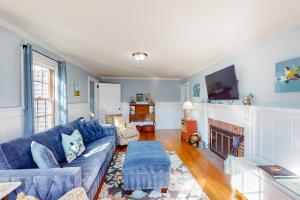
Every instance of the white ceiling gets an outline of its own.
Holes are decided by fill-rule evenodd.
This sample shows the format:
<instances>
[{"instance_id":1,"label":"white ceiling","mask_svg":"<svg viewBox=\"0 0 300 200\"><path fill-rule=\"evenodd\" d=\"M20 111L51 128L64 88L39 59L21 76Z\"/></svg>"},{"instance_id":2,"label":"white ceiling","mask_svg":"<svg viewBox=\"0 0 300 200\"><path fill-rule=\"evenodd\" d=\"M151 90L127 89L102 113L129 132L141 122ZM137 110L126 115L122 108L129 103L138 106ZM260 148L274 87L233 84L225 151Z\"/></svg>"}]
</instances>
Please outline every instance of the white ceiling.
<instances>
[{"instance_id":1,"label":"white ceiling","mask_svg":"<svg viewBox=\"0 0 300 200\"><path fill-rule=\"evenodd\" d=\"M182 78L231 53L295 23L300 17L300 0L294 0L106 0L47 0L0 0L0 17L8 21L61 54L66 56L99 75L109 76ZM132 59L131 53L137 51L144 51L150 56L138 67L137 62Z\"/></svg>"}]
</instances>

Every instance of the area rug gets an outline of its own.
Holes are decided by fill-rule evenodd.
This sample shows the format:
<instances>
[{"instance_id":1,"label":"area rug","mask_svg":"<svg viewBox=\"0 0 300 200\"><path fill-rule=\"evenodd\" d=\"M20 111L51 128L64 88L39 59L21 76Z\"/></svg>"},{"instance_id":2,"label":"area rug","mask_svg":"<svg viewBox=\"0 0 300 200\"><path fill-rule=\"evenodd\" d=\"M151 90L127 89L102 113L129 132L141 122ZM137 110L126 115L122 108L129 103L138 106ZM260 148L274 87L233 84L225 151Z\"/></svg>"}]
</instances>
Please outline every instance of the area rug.
<instances>
[{"instance_id":1,"label":"area rug","mask_svg":"<svg viewBox=\"0 0 300 200\"><path fill-rule=\"evenodd\" d=\"M190 200L207 200L208 198L189 171L183 164L179 157L173 152L168 152L171 162L172 171L170 177L170 184L167 193L163 193L159 190L135 190L132 195L128 195L124 194L123 189L123 183L122 168L125 157L125 153L121 152L115 154L112 162L107 174L106 179L101 190L98 200L123 200L127 199L134 200L140 199L151 200L155 199L164 200L178 199L183 200L187 199Z\"/></svg>"}]
</instances>

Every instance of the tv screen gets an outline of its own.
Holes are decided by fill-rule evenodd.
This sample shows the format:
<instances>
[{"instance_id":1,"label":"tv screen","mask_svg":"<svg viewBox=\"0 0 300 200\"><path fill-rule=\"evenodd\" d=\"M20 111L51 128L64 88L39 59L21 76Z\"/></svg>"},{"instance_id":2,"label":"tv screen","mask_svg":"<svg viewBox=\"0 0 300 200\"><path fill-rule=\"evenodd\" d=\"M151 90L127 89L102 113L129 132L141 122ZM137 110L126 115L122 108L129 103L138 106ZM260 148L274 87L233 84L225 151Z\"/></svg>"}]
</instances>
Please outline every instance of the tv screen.
<instances>
[{"instance_id":1,"label":"tv screen","mask_svg":"<svg viewBox=\"0 0 300 200\"><path fill-rule=\"evenodd\" d=\"M209 100L235 100L239 99L238 84L237 85L238 82L236 77L235 68L233 64L232 66L228 67L216 72L206 76L205 78L207 87L208 97Z\"/></svg>"}]
</instances>

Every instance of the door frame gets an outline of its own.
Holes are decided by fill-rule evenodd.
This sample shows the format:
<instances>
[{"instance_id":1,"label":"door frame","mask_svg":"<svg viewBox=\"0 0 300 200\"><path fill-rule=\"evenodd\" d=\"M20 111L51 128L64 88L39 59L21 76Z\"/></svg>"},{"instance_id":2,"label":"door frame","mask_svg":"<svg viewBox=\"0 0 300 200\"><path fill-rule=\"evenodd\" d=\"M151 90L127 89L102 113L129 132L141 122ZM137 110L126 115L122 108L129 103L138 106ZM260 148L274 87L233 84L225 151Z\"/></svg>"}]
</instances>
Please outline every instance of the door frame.
<instances>
[{"instance_id":1,"label":"door frame","mask_svg":"<svg viewBox=\"0 0 300 200\"><path fill-rule=\"evenodd\" d=\"M97 80L97 79L90 76L88 76L88 100L89 110L89 114L91 117L90 102L90 82L94 82L94 104L95 114L95 118L98 118L99 116L98 107L99 107L98 103L99 105L98 96L99 98L99 93L98 88L99 80Z\"/></svg>"}]
</instances>

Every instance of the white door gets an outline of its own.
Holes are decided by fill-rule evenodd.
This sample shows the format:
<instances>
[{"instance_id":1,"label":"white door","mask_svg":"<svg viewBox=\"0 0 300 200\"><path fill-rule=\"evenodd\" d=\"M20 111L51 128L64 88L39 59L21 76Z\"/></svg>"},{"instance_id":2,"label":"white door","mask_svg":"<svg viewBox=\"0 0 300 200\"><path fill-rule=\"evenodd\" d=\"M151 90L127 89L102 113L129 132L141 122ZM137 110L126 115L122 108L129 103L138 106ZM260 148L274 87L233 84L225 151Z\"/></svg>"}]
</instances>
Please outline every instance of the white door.
<instances>
[{"instance_id":1,"label":"white door","mask_svg":"<svg viewBox=\"0 0 300 200\"><path fill-rule=\"evenodd\" d=\"M104 124L105 122L105 115L108 114L118 114L122 111L120 111L121 103L121 86L120 84L116 84L100 83L99 86L99 118L101 123Z\"/></svg>"}]
</instances>

